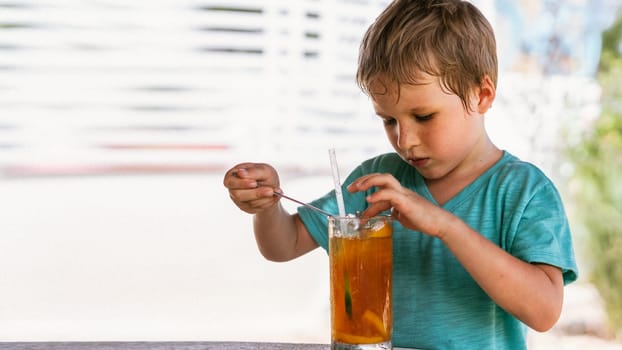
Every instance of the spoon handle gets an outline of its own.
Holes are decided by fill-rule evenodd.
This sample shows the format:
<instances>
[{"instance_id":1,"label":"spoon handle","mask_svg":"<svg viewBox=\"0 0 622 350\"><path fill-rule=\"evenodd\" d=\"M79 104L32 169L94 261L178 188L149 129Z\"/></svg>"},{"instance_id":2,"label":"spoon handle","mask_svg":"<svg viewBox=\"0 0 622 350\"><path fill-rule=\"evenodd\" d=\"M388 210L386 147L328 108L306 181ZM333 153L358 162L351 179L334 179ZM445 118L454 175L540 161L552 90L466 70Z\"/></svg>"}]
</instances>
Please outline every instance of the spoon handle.
<instances>
[{"instance_id":1,"label":"spoon handle","mask_svg":"<svg viewBox=\"0 0 622 350\"><path fill-rule=\"evenodd\" d=\"M274 194L281 197L306 207L314 210L323 214L327 216L332 217L333 215L321 209L293 198L285 195L285 194L278 192L275 191Z\"/></svg>"}]
</instances>

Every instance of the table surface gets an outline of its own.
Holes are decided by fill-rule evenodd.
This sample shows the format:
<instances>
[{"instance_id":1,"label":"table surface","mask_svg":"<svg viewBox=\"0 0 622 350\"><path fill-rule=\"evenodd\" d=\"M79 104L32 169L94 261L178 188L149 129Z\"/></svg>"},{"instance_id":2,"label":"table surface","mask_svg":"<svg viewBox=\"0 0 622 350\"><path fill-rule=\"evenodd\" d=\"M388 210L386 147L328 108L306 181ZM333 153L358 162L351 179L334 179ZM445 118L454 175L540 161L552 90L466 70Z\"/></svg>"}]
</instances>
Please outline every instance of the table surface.
<instances>
[{"instance_id":1,"label":"table surface","mask_svg":"<svg viewBox=\"0 0 622 350\"><path fill-rule=\"evenodd\" d=\"M0 342L0 349L5 350L94 350L328 350L331 346L324 344L305 344L283 343L245 342ZM393 348L397 350L400 348Z\"/></svg>"},{"instance_id":2,"label":"table surface","mask_svg":"<svg viewBox=\"0 0 622 350\"><path fill-rule=\"evenodd\" d=\"M324 350L329 349L329 345L311 344L264 343L250 342L1 342L0 349L5 350L94 350L269 350L283 350L287 349L292 350Z\"/></svg>"}]
</instances>

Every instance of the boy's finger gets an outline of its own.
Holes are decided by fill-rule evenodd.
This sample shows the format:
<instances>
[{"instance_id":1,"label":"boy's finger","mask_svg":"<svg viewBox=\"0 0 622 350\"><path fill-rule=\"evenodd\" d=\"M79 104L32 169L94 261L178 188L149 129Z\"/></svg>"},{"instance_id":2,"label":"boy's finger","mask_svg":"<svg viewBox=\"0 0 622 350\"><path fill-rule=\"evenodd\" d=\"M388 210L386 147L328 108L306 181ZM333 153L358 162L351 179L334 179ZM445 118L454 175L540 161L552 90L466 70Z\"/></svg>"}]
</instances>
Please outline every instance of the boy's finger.
<instances>
[{"instance_id":1,"label":"boy's finger","mask_svg":"<svg viewBox=\"0 0 622 350\"><path fill-rule=\"evenodd\" d=\"M266 187L256 187L258 188L246 189L237 189L230 192L230 196L234 201L243 202L250 202L259 200L274 201L273 196L273 192L272 188Z\"/></svg>"},{"instance_id":2,"label":"boy's finger","mask_svg":"<svg viewBox=\"0 0 622 350\"><path fill-rule=\"evenodd\" d=\"M253 165L245 162L244 164L240 164L235 167L231 170L231 175L233 176L241 179L249 177L250 175L247 169Z\"/></svg>"},{"instance_id":3,"label":"boy's finger","mask_svg":"<svg viewBox=\"0 0 622 350\"><path fill-rule=\"evenodd\" d=\"M228 173L225 177L223 182L224 186L231 190L238 189L251 189L257 187L257 182L255 179L248 177L245 173L245 171L240 171L239 169L233 170Z\"/></svg>"},{"instance_id":4,"label":"boy's finger","mask_svg":"<svg viewBox=\"0 0 622 350\"><path fill-rule=\"evenodd\" d=\"M236 167L232 174L237 177L243 179L247 179L251 178L259 182L266 182L266 180L269 180L272 173L269 167L264 164L250 164L246 163Z\"/></svg>"},{"instance_id":5,"label":"boy's finger","mask_svg":"<svg viewBox=\"0 0 622 350\"><path fill-rule=\"evenodd\" d=\"M371 204L368 208L361 213L361 217L365 218L369 218L375 216L384 211L387 210L391 209L391 203L389 202L381 201L383 202L379 202Z\"/></svg>"},{"instance_id":6,"label":"boy's finger","mask_svg":"<svg viewBox=\"0 0 622 350\"><path fill-rule=\"evenodd\" d=\"M355 180L347 189L351 192L361 191L365 191L372 187L376 187L389 185L391 177L388 177L391 175L375 173L373 174L369 174L361 177Z\"/></svg>"}]
</instances>

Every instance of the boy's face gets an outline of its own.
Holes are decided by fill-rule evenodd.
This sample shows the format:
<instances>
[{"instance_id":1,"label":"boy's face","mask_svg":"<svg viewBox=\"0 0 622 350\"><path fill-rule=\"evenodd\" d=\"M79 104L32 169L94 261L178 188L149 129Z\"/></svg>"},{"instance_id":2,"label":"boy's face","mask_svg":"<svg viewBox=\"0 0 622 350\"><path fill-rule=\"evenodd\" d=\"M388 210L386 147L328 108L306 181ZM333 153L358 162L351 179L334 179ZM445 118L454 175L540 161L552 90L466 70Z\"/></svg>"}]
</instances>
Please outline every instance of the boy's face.
<instances>
[{"instance_id":1,"label":"boy's face","mask_svg":"<svg viewBox=\"0 0 622 350\"><path fill-rule=\"evenodd\" d=\"M474 93L470 101L472 111L466 110L458 96L442 89L438 78L428 75L422 75L418 85L401 85L399 92L399 100L396 88L386 90L386 86L396 86L382 83L382 79L372 86L372 91L387 91L383 94L379 93L372 94L373 105L377 115L382 118L389 141L400 156L422 174L428 180L442 179L452 175L466 175L472 165L477 162L489 141L485 133L483 117L480 113L478 92Z\"/></svg>"}]
</instances>

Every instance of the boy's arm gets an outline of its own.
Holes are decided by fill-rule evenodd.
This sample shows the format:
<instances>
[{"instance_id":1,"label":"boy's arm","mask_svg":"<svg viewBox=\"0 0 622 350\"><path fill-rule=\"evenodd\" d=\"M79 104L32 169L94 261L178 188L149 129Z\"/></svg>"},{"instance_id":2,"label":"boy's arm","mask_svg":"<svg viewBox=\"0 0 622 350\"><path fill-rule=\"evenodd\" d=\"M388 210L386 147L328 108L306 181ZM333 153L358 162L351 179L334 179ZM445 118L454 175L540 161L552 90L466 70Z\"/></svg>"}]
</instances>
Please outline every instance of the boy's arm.
<instances>
[{"instance_id":1,"label":"boy's arm","mask_svg":"<svg viewBox=\"0 0 622 350\"><path fill-rule=\"evenodd\" d=\"M308 231L297 214L289 214L279 203L273 207L254 215L254 231L257 244L261 253L266 259L279 262L292 260L318 247L318 245Z\"/></svg>"},{"instance_id":2,"label":"boy's arm","mask_svg":"<svg viewBox=\"0 0 622 350\"><path fill-rule=\"evenodd\" d=\"M410 190L403 188L395 178L387 174L369 174L354 181L348 188L349 192L365 191L375 185L379 190L367 196L369 206L362 214L366 216L371 216L388 209L392 209L392 216L405 227L422 232L442 240L448 248L478 284L498 305L536 331L545 331L551 328L559 318L563 301L563 277L560 268L544 264L531 264L511 255L474 230L454 214L435 205Z\"/></svg>"},{"instance_id":3,"label":"boy's arm","mask_svg":"<svg viewBox=\"0 0 622 350\"><path fill-rule=\"evenodd\" d=\"M497 246L475 231L454 215L439 208L443 212L444 220L436 221L446 223L439 231L438 238L442 240L485 292L502 308L512 314L534 330L539 331L549 330L557 321L560 315L563 301L563 279L561 270L554 266L543 264L531 264L514 257Z\"/></svg>"},{"instance_id":4,"label":"boy's arm","mask_svg":"<svg viewBox=\"0 0 622 350\"><path fill-rule=\"evenodd\" d=\"M285 261L293 259L310 251L318 246L307 230L297 214L291 215L281 206L280 197L274 196L274 191L279 188L279 178L275 169L271 165L260 163L241 163L227 171L223 180L223 184L229 191L230 198L241 210L254 215L254 233L259 250L266 259L276 261Z\"/></svg>"}]
</instances>

